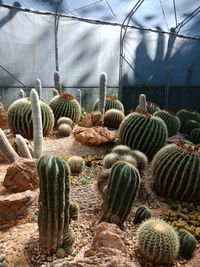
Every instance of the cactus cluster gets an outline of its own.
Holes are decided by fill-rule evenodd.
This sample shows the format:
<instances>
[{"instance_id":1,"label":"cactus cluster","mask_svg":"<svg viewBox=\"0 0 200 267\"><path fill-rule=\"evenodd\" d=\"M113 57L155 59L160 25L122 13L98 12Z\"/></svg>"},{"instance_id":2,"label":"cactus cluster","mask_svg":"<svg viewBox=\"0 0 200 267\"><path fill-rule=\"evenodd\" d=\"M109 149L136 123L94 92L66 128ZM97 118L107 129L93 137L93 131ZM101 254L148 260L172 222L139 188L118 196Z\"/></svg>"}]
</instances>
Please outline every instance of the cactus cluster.
<instances>
[{"instance_id":1,"label":"cactus cluster","mask_svg":"<svg viewBox=\"0 0 200 267\"><path fill-rule=\"evenodd\" d=\"M63 137L67 137L71 135L72 130L71 126L67 125L69 124L63 123L59 125L58 130L58 135Z\"/></svg>"},{"instance_id":2,"label":"cactus cluster","mask_svg":"<svg viewBox=\"0 0 200 267\"><path fill-rule=\"evenodd\" d=\"M174 229L168 224L164 221L159 219L150 219L143 222L139 227L137 231L137 244L139 249L141 253L146 259L155 264L168 264L173 263L174 259L178 256L179 248L179 240L178 235Z\"/></svg>"},{"instance_id":3,"label":"cactus cluster","mask_svg":"<svg viewBox=\"0 0 200 267\"><path fill-rule=\"evenodd\" d=\"M200 128L197 128L192 130L190 135L190 139L193 143L197 145L198 144L200 144Z\"/></svg>"},{"instance_id":4,"label":"cactus cluster","mask_svg":"<svg viewBox=\"0 0 200 267\"><path fill-rule=\"evenodd\" d=\"M60 117L57 122L57 127L59 127L61 123L62 125L64 123L70 125L68 126L72 126L73 122L70 118L64 117Z\"/></svg>"},{"instance_id":5,"label":"cactus cluster","mask_svg":"<svg viewBox=\"0 0 200 267\"><path fill-rule=\"evenodd\" d=\"M110 109L117 109L122 111L123 112L124 112L124 108L123 105L116 97L107 95L105 101L105 105L104 112L106 112ZM99 99L97 99L94 104L93 110L96 111L98 110L99 103Z\"/></svg>"},{"instance_id":6,"label":"cactus cluster","mask_svg":"<svg viewBox=\"0 0 200 267\"><path fill-rule=\"evenodd\" d=\"M124 113L122 111L115 109L109 109L105 114L103 119L104 121L104 125L109 128L118 129L120 125L124 118Z\"/></svg>"},{"instance_id":7,"label":"cactus cluster","mask_svg":"<svg viewBox=\"0 0 200 267\"><path fill-rule=\"evenodd\" d=\"M132 155L128 154L123 154L125 155L120 156L119 160L122 161L128 162L129 163L135 166L136 168L137 166L137 161Z\"/></svg>"},{"instance_id":8,"label":"cactus cluster","mask_svg":"<svg viewBox=\"0 0 200 267\"><path fill-rule=\"evenodd\" d=\"M146 220L151 218L151 210L146 206L141 206L136 210L134 218L134 222L135 224L139 224Z\"/></svg>"},{"instance_id":9,"label":"cactus cluster","mask_svg":"<svg viewBox=\"0 0 200 267\"><path fill-rule=\"evenodd\" d=\"M178 230L178 233L180 245L180 250L179 252L181 256L187 259L189 259L191 258L196 247L197 241L193 235L189 232L183 229L179 229L181 230Z\"/></svg>"},{"instance_id":10,"label":"cactus cluster","mask_svg":"<svg viewBox=\"0 0 200 267\"><path fill-rule=\"evenodd\" d=\"M154 184L157 191L162 196L176 200L184 201L200 201L200 146L189 146L182 142L176 144L172 144L168 145L160 150L155 156L153 160L153 172Z\"/></svg>"},{"instance_id":11,"label":"cactus cluster","mask_svg":"<svg viewBox=\"0 0 200 267\"><path fill-rule=\"evenodd\" d=\"M76 156L71 156L67 161L68 164L70 168L72 174L77 174L81 173L85 164L84 159L82 157Z\"/></svg>"},{"instance_id":12,"label":"cactus cluster","mask_svg":"<svg viewBox=\"0 0 200 267\"><path fill-rule=\"evenodd\" d=\"M179 117L181 124L180 131L181 133L185 133L185 125L187 121L192 120L196 121L196 122L200 123L200 114L198 112L191 109L183 109L177 112L177 116Z\"/></svg>"},{"instance_id":13,"label":"cactus cluster","mask_svg":"<svg viewBox=\"0 0 200 267\"><path fill-rule=\"evenodd\" d=\"M104 157L103 162L103 167L107 169L111 168L114 164L115 163L119 160L120 156L116 153L114 152L112 152L108 154Z\"/></svg>"},{"instance_id":14,"label":"cactus cluster","mask_svg":"<svg viewBox=\"0 0 200 267\"><path fill-rule=\"evenodd\" d=\"M131 156L132 150L130 149L131 148L125 145L118 145L114 147L113 146L112 152L116 153L121 156L125 154L130 154Z\"/></svg>"},{"instance_id":15,"label":"cactus cluster","mask_svg":"<svg viewBox=\"0 0 200 267\"><path fill-rule=\"evenodd\" d=\"M200 128L200 122L198 122L194 120L188 120L185 124L185 128L184 132L188 135L190 136L192 130L198 128Z\"/></svg>"}]
</instances>

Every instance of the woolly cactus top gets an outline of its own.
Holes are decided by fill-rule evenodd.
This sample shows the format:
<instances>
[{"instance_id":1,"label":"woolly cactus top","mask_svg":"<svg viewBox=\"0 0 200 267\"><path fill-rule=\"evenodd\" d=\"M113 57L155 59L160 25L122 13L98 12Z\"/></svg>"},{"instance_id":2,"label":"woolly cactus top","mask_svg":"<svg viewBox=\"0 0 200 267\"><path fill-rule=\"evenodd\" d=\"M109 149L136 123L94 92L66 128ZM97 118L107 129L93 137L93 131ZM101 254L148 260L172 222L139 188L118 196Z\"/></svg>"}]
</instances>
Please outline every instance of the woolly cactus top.
<instances>
[{"instance_id":1,"label":"woolly cactus top","mask_svg":"<svg viewBox=\"0 0 200 267\"><path fill-rule=\"evenodd\" d=\"M179 143L176 143L177 146L180 150L191 153L195 153L199 154L200 152L200 144L196 145L192 146L194 145L189 145L181 141L177 142Z\"/></svg>"},{"instance_id":2,"label":"woolly cactus top","mask_svg":"<svg viewBox=\"0 0 200 267\"><path fill-rule=\"evenodd\" d=\"M147 101L147 105L151 107L158 107L158 105L150 101Z\"/></svg>"},{"instance_id":3,"label":"woolly cactus top","mask_svg":"<svg viewBox=\"0 0 200 267\"><path fill-rule=\"evenodd\" d=\"M134 111L136 112L144 115L151 118L152 116L153 118L153 114L150 113L146 111L138 109L139 110ZM154 115L154 117L155 117L155 116Z\"/></svg>"},{"instance_id":4,"label":"woolly cactus top","mask_svg":"<svg viewBox=\"0 0 200 267\"><path fill-rule=\"evenodd\" d=\"M107 94L106 99L114 100L112 101L118 100L117 97L109 95L108 96Z\"/></svg>"},{"instance_id":5,"label":"woolly cactus top","mask_svg":"<svg viewBox=\"0 0 200 267\"><path fill-rule=\"evenodd\" d=\"M62 98L66 98L64 99L71 100L76 98L72 95L65 93L61 93L58 95Z\"/></svg>"},{"instance_id":6,"label":"woolly cactus top","mask_svg":"<svg viewBox=\"0 0 200 267\"><path fill-rule=\"evenodd\" d=\"M176 112L174 112L168 109L166 109L162 110L174 116L176 116Z\"/></svg>"}]
</instances>

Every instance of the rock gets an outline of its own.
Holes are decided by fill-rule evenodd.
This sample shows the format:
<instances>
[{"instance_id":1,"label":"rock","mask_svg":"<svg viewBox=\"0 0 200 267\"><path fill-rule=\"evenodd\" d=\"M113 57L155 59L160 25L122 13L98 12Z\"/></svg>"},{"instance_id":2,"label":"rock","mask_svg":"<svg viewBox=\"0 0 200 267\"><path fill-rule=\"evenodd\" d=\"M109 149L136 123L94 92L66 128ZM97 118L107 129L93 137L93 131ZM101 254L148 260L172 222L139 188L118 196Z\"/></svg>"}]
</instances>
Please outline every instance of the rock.
<instances>
[{"instance_id":1,"label":"rock","mask_svg":"<svg viewBox=\"0 0 200 267\"><path fill-rule=\"evenodd\" d=\"M37 161L36 159L32 159L18 158L9 168L8 166L7 172L4 179L3 186L10 192L20 192L28 190L34 190L38 188L39 186L39 177L37 171Z\"/></svg>"},{"instance_id":2,"label":"rock","mask_svg":"<svg viewBox=\"0 0 200 267\"><path fill-rule=\"evenodd\" d=\"M0 231L16 224L16 220L21 219L27 216L28 214L29 208L33 202L33 201L37 199L38 195L34 192L27 190L27 191L20 193L15 194L15 193L8 195L0 195Z\"/></svg>"},{"instance_id":3,"label":"rock","mask_svg":"<svg viewBox=\"0 0 200 267\"><path fill-rule=\"evenodd\" d=\"M111 142L112 142L115 137L115 133L111 131L110 131L105 127L97 126L90 128L76 126L73 131L73 133L76 139L83 144L88 145L96 146L105 144Z\"/></svg>"},{"instance_id":4,"label":"rock","mask_svg":"<svg viewBox=\"0 0 200 267\"><path fill-rule=\"evenodd\" d=\"M101 126L103 122L102 123L103 119L101 112L97 111L90 113L86 115L82 121L78 123L78 126L87 127L87 128L95 126Z\"/></svg>"},{"instance_id":5,"label":"rock","mask_svg":"<svg viewBox=\"0 0 200 267\"><path fill-rule=\"evenodd\" d=\"M7 129L9 128L8 123L7 117L7 113L4 108L3 104L0 102L0 127L2 130Z\"/></svg>"}]
</instances>

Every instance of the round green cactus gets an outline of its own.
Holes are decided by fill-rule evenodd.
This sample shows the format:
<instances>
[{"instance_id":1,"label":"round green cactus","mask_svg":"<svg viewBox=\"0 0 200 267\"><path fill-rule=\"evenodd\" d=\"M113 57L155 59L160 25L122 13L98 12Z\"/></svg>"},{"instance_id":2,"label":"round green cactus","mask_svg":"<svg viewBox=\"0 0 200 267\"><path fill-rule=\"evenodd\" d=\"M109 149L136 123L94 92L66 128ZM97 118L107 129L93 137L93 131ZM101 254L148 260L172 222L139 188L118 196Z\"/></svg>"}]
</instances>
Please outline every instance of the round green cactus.
<instances>
[{"instance_id":1,"label":"round green cactus","mask_svg":"<svg viewBox=\"0 0 200 267\"><path fill-rule=\"evenodd\" d=\"M71 126L67 125L69 124L63 123L59 125L58 130L58 135L60 136L67 137L71 135L72 130Z\"/></svg>"},{"instance_id":2,"label":"round green cactus","mask_svg":"<svg viewBox=\"0 0 200 267\"><path fill-rule=\"evenodd\" d=\"M123 113L124 111L124 109L123 105L116 97L112 96L106 96L104 111L105 112L106 112L110 109L117 109L122 111ZM98 110L99 100L100 99L97 99L94 104L93 110L96 111Z\"/></svg>"},{"instance_id":3,"label":"round green cactus","mask_svg":"<svg viewBox=\"0 0 200 267\"><path fill-rule=\"evenodd\" d=\"M164 197L171 198L175 200L191 202L200 201L200 146L193 146L187 145L182 142L177 143L179 144L172 144L168 145L160 150L155 156L153 160L153 175L155 188L156 188L158 193Z\"/></svg>"},{"instance_id":4,"label":"round green cactus","mask_svg":"<svg viewBox=\"0 0 200 267\"><path fill-rule=\"evenodd\" d=\"M81 108L78 102L75 98L75 97L69 94L64 93L60 93L59 95L54 97L50 102L49 105L53 111L56 123L60 117L67 117L71 119L74 123L77 123L79 121L81 113Z\"/></svg>"},{"instance_id":5,"label":"round green cactus","mask_svg":"<svg viewBox=\"0 0 200 267\"><path fill-rule=\"evenodd\" d=\"M192 130L198 128L200 128L200 123L196 121L192 120L188 120L185 124L185 130L184 130L186 134L188 134L190 136Z\"/></svg>"},{"instance_id":6,"label":"round green cactus","mask_svg":"<svg viewBox=\"0 0 200 267\"><path fill-rule=\"evenodd\" d=\"M75 240L75 237L71 228L67 228L65 232L64 230L63 238L63 242L64 246L68 246L73 244Z\"/></svg>"},{"instance_id":7,"label":"round green cactus","mask_svg":"<svg viewBox=\"0 0 200 267\"><path fill-rule=\"evenodd\" d=\"M191 233L184 229L180 229L179 231L178 229L178 233L180 244L180 250L179 252L181 256L187 259L189 259L191 258L193 253L195 249L197 244L197 240L196 239Z\"/></svg>"},{"instance_id":8,"label":"round green cactus","mask_svg":"<svg viewBox=\"0 0 200 267\"><path fill-rule=\"evenodd\" d=\"M114 164L115 163L119 160L119 155L117 153L113 152L112 152L108 154L104 157L103 162L103 167L107 169L111 168Z\"/></svg>"},{"instance_id":9,"label":"round green cactus","mask_svg":"<svg viewBox=\"0 0 200 267\"><path fill-rule=\"evenodd\" d=\"M64 123L70 125L68 126L72 126L73 122L70 118L64 117L60 117L57 122L57 127L58 127L62 124Z\"/></svg>"},{"instance_id":10,"label":"round green cactus","mask_svg":"<svg viewBox=\"0 0 200 267\"><path fill-rule=\"evenodd\" d=\"M191 109L183 109L177 112L177 116L179 117L181 123L180 132L185 133L185 125L188 120L194 120L200 123L200 114L198 112Z\"/></svg>"},{"instance_id":11,"label":"round green cactus","mask_svg":"<svg viewBox=\"0 0 200 267\"><path fill-rule=\"evenodd\" d=\"M115 109L110 109L105 113L104 118L104 125L107 127L115 129L118 129L120 125L124 118L124 113L122 111Z\"/></svg>"},{"instance_id":12,"label":"round green cactus","mask_svg":"<svg viewBox=\"0 0 200 267\"><path fill-rule=\"evenodd\" d=\"M66 255L65 249L63 248L59 248L56 252L56 257L62 259L60 258L64 258Z\"/></svg>"},{"instance_id":13,"label":"round green cactus","mask_svg":"<svg viewBox=\"0 0 200 267\"><path fill-rule=\"evenodd\" d=\"M19 134L20 134L25 138L29 139L33 139L33 130L32 111L30 98L23 98L17 100L13 103L11 105L8 110L8 120L9 126L11 130L14 135ZM50 107L42 101L40 99L40 105L42 118L43 136L45 136L52 130L54 123L54 116L52 111Z\"/></svg>"},{"instance_id":14,"label":"round green cactus","mask_svg":"<svg viewBox=\"0 0 200 267\"><path fill-rule=\"evenodd\" d=\"M180 128L180 121L179 119L174 112L167 110L161 110L156 112L155 111L154 115L160 117L165 123L167 127L168 132L168 136L170 137L176 134Z\"/></svg>"},{"instance_id":15,"label":"round green cactus","mask_svg":"<svg viewBox=\"0 0 200 267\"><path fill-rule=\"evenodd\" d=\"M166 125L161 118L157 117L146 112L138 110L137 112L134 112L125 117L125 118L121 124L119 130L119 142L124 145L126 145L131 148L139 150L145 154L151 160L158 150L164 146L166 142L168 134Z\"/></svg>"},{"instance_id":16,"label":"round green cactus","mask_svg":"<svg viewBox=\"0 0 200 267\"><path fill-rule=\"evenodd\" d=\"M68 163L72 174L78 174L82 172L83 168L85 163L82 157L76 156L72 156L67 160L67 164Z\"/></svg>"},{"instance_id":17,"label":"round green cactus","mask_svg":"<svg viewBox=\"0 0 200 267\"><path fill-rule=\"evenodd\" d=\"M70 202L70 218L75 221L78 220L80 212L79 211L79 205L75 202Z\"/></svg>"},{"instance_id":18,"label":"round green cactus","mask_svg":"<svg viewBox=\"0 0 200 267\"><path fill-rule=\"evenodd\" d=\"M145 154L142 152L138 150L132 150L131 153L132 156L136 159L137 163L137 167L140 172L144 171L144 170L146 167L148 163L148 160Z\"/></svg>"},{"instance_id":19,"label":"round green cactus","mask_svg":"<svg viewBox=\"0 0 200 267\"><path fill-rule=\"evenodd\" d=\"M131 156L132 150L130 149L131 148L125 145L119 145L115 146L112 150L112 152L116 153L121 156L125 154L130 154Z\"/></svg>"},{"instance_id":20,"label":"round green cactus","mask_svg":"<svg viewBox=\"0 0 200 267\"><path fill-rule=\"evenodd\" d=\"M200 144L200 128L195 128L197 129L193 129L191 132L190 136L190 140L195 144Z\"/></svg>"},{"instance_id":21,"label":"round green cactus","mask_svg":"<svg viewBox=\"0 0 200 267\"><path fill-rule=\"evenodd\" d=\"M159 219L150 219L143 222L139 227L137 231L137 244L139 249L141 253L146 259L155 264L168 264L173 263L174 259L178 256L179 248L179 240L178 235L174 229L168 224L164 221Z\"/></svg>"},{"instance_id":22,"label":"round green cactus","mask_svg":"<svg viewBox=\"0 0 200 267\"><path fill-rule=\"evenodd\" d=\"M133 156L128 154L123 154L125 155L120 156L119 160L122 161L124 161L129 163L135 166L136 168L137 166L137 161Z\"/></svg>"},{"instance_id":23,"label":"round green cactus","mask_svg":"<svg viewBox=\"0 0 200 267\"><path fill-rule=\"evenodd\" d=\"M140 185L140 175L138 171L132 164L125 162L119 161L113 165L110 175L108 185L106 192L105 202L102 205L103 212L101 217L99 221L105 221L117 224L121 228L123 228L123 224L130 212L134 201L137 195L138 190Z\"/></svg>"},{"instance_id":24,"label":"round green cactus","mask_svg":"<svg viewBox=\"0 0 200 267\"><path fill-rule=\"evenodd\" d=\"M151 218L151 211L148 207L144 206L140 206L136 211L134 219L134 223L137 224L139 224L146 220Z\"/></svg>"}]
</instances>

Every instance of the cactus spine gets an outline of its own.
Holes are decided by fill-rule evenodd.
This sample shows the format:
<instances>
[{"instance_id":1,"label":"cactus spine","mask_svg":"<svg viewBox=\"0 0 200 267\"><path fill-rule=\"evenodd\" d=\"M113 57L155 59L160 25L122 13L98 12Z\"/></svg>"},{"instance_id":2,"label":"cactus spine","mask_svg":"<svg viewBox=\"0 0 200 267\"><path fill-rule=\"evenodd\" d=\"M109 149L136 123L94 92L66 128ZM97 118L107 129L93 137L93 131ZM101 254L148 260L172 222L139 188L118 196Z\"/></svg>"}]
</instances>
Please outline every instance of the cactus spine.
<instances>
[{"instance_id":1,"label":"cactus spine","mask_svg":"<svg viewBox=\"0 0 200 267\"><path fill-rule=\"evenodd\" d=\"M0 154L9 162L7 163L12 163L17 159L15 158L19 158L19 156L15 151L9 142L5 134L1 128L0 129Z\"/></svg>"},{"instance_id":2,"label":"cactus spine","mask_svg":"<svg viewBox=\"0 0 200 267\"><path fill-rule=\"evenodd\" d=\"M151 218L151 211L148 207L144 206L140 206L136 211L134 219L134 223L137 224L139 224L146 220Z\"/></svg>"},{"instance_id":3,"label":"cactus spine","mask_svg":"<svg viewBox=\"0 0 200 267\"><path fill-rule=\"evenodd\" d=\"M35 90L37 91L39 99L43 98L42 97L42 87L40 79L36 79L35 86Z\"/></svg>"},{"instance_id":4,"label":"cactus spine","mask_svg":"<svg viewBox=\"0 0 200 267\"><path fill-rule=\"evenodd\" d=\"M54 83L55 89L59 92L57 93L61 93L63 91L62 88L61 81L60 80L60 76L59 72L56 71L54 74Z\"/></svg>"},{"instance_id":5,"label":"cactus spine","mask_svg":"<svg viewBox=\"0 0 200 267\"><path fill-rule=\"evenodd\" d=\"M105 98L106 94L107 80L107 75L106 73L102 73L100 74L99 87L99 106L98 108L102 115L104 115L105 107Z\"/></svg>"},{"instance_id":6,"label":"cactus spine","mask_svg":"<svg viewBox=\"0 0 200 267\"><path fill-rule=\"evenodd\" d=\"M34 150L34 155L36 159L39 159L42 155L43 136L42 119L41 113L41 109L38 95L37 91L34 89L32 89L30 95L32 112L33 128L33 132Z\"/></svg>"},{"instance_id":7,"label":"cactus spine","mask_svg":"<svg viewBox=\"0 0 200 267\"><path fill-rule=\"evenodd\" d=\"M178 233L180 244L180 255L185 258L188 259L190 259L191 258L194 251L196 247L197 241L196 239L191 233L184 229L180 229L179 231L178 229Z\"/></svg>"},{"instance_id":8,"label":"cactus spine","mask_svg":"<svg viewBox=\"0 0 200 267\"><path fill-rule=\"evenodd\" d=\"M24 94L25 96L24 91L23 89L20 89L18 95L18 99L23 98L24 98Z\"/></svg>"},{"instance_id":9,"label":"cactus spine","mask_svg":"<svg viewBox=\"0 0 200 267\"><path fill-rule=\"evenodd\" d=\"M32 158L32 157L26 142L24 138L19 134L17 134L16 137L16 142L18 149L19 153L20 152L24 158Z\"/></svg>"},{"instance_id":10,"label":"cactus spine","mask_svg":"<svg viewBox=\"0 0 200 267\"><path fill-rule=\"evenodd\" d=\"M195 144L200 144L200 128L195 128L197 129L193 129L191 132L190 136L190 140Z\"/></svg>"},{"instance_id":11,"label":"cactus spine","mask_svg":"<svg viewBox=\"0 0 200 267\"><path fill-rule=\"evenodd\" d=\"M107 111L106 112L104 116L104 125L107 127L111 128L118 129L120 125L124 118L124 113L122 111L115 109L110 109Z\"/></svg>"},{"instance_id":12,"label":"cactus spine","mask_svg":"<svg viewBox=\"0 0 200 267\"><path fill-rule=\"evenodd\" d=\"M139 99L139 104L138 109L145 111L147 111L147 108L146 95L142 94L140 94Z\"/></svg>"}]
</instances>

